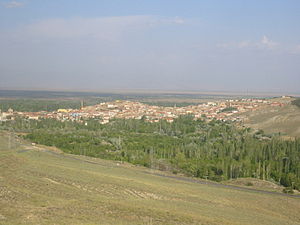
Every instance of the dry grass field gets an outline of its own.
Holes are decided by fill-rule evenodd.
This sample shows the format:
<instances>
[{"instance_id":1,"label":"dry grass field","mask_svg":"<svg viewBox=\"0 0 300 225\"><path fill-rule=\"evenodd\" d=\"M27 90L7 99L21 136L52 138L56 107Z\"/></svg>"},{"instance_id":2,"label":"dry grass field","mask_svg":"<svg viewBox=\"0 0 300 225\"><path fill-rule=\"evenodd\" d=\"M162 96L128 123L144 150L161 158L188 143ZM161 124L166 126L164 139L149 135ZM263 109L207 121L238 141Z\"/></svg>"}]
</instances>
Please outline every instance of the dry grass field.
<instances>
[{"instance_id":1,"label":"dry grass field","mask_svg":"<svg viewBox=\"0 0 300 225\"><path fill-rule=\"evenodd\" d=\"M159 172L126 164L87 157L70 155L44 148L38 148L10 137L5 133L0 133L0 225L29 224L49 225L60 224L71 225L84 224L191 224L216 225L222 224L233 225L248 225L252 224L267 225L295 225L300 224L300 198L282 194L273 194L233 188L218 185L195 183L191 178L177 179L168 175L157 176Z\"/></svg>"},{"instance_id":2,"label":"dry grass field","mask_svg":"<svg viewBox=\"0 0 300 225\"><path fill-rule=\"evenodd\" d=\"M280 133L287 136L294 137L300 137L300 108L294 105L291 105L289 100L289 104L282 107L270 107L272 106L265 107L253 112L249 112L244 114L247 119L245 122L245 126L251 127L257 129L261 129L265 131L265 133L271 134L274 133Z\"/></svg>"}]
</instances>

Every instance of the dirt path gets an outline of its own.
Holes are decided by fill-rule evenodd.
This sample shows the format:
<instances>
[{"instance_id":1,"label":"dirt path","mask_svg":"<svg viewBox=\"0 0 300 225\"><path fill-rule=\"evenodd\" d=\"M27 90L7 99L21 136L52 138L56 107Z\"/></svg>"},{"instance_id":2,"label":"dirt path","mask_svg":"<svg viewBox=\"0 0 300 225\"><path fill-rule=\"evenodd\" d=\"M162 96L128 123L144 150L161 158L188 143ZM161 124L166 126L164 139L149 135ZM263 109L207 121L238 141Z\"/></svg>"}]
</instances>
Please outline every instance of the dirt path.
<instances>
[{"instance_id":1,"label":"dirt path","mask_svg":"<svg viewBox=\"0 0 300 225\"><path fill-rule=\"evenodd\" d=\"M149 174L156 176L164 177L182 181L190 182L191 183L195 183L212 186L225 188L238 190L251 192L267 194L274 195L278 195L288 197L296 198L300 198L300 195L292 195L278 192L274 192L270 191L253 189L245 187L241 187L232 185L228 185L219 183L217 183L210 181L198 180L191 178L187 177L183 177L167 175L162 174L153 172L143 172Z\"/></svg>"},{"instance_id":2,"label":"dirt path","mask_svg":"<svg viewBox=\"0 0 300 225\"><path fill-rule=\"evenodd\" d=\"M142 171L140 172L148 174L150 175L168 178L187 182L194 183L211 186L237 190L266 194L272 195L276 195L294 198L299 198L300 200L300 195L294 195L277 192L268 191L264 190L252 189L250 188L237 186L224 184L205 180L195 179L187 177L175 176L159 173L155 171L151 172L147 171ZM59 152L40 148L39 150L56 156L75 160L90 164L98 165L101 166L115 168L120 166L117 166L119 165L111 166L106 165L108 164L91 161L87 159L83 159L73 156L70 154L61 153ZM31 151L28 149L24 150L19 150L18 153L22 153L24 152Z\"/></svg>"}]
</instances>

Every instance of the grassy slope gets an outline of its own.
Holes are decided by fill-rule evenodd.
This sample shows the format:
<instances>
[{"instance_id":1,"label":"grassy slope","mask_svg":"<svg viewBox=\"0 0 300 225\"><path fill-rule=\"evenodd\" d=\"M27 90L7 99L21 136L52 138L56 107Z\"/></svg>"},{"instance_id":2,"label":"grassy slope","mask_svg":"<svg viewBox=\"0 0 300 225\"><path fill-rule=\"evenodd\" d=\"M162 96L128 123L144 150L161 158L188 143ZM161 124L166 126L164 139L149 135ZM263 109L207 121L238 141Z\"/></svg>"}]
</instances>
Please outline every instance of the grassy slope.
<instances>
[{"instance_id":1,"label":"grassy slope","mask_svg":"<svg viewBox=\"0 0 300 225\"><path fill-rule=\"evenodd\" d=\"M252 112L246 113L245 116L249 119L245 123L245 125L256 129L261 129L268 133L276 133L280 132L288 136L296 137L300 137L300 108L293 105L289 104L283 107L271 107L271 106Z\"/></svg>"},{"instance_id":2,"label":"grassy slope","mask_svg":"<svg viewBox=\"0 0 300 225\"><path fill-rule=\"evenodd\" d=\"M78 156L71 156L51 151L42 151L23 144L8 150L7 135L0 133L0 224L140 224L240 224L280 225L287 224L295 225L300 223L300 199L287 196L271 195L244 191L187 182L148 174L150 170L125 164L121 166L114 162Z\"/></svg>"},{"instance_id":3,"label":"grassy slope","mask_svg":"<svg viewBox=\"0 0 300 225\"><path fill-rule=\"evenodd\" d=\"M263 190L273 192L277 192L282 193L284 188L283 186L279 185L276 184L270 181L262 180L254 178L237 178L239 179L235 179L224 181L221 182L224 184L232 185L236 186L245 187L252 189ZM295 189L295 193L299 194L297 193Z\"/></svg>"}]
</instances>

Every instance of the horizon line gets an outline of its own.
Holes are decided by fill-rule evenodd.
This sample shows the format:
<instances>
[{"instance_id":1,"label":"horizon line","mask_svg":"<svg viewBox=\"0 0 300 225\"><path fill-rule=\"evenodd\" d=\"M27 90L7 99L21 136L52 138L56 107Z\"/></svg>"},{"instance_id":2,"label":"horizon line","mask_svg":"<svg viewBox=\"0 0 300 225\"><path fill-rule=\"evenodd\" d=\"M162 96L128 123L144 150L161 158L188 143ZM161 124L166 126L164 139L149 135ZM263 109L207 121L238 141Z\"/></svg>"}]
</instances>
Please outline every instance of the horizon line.
<instances>
[{"instance_id":1,"label":"horizon line","mask_svg":"<svg viewBox=\"0 0 300 225\"><path fill-rule=\"evenodd\" d=\"M251 95L256 96L262 96L260 95L271 97L271 96L275 97L279 95L282 96L287 96L285 95L291 96L300 97L300 93L293 92L275 91L248 91L250 90L243 91L239 91L217 90L190 90L170 89L136 88L127 89L125 88L117 88L97 89L93 89L59 88L10 88L0 87L0 91L34 91L57 92L64 92L68 93L68 92L91 93L101 93L124 94L180 94L184 95L185 94L199 95L203 94L220 95L226 95L231 96L229 95L237 96L235 95L247 96Z\"/></svg>"}]
</instances>

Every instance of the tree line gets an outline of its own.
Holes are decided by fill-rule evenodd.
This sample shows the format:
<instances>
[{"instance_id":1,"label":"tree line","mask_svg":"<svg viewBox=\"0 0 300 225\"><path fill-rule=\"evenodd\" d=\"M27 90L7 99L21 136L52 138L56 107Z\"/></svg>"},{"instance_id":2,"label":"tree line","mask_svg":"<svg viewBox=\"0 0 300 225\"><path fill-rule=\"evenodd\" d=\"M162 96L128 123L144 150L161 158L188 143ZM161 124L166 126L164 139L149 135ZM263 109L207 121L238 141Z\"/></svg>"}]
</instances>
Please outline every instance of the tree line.
<instances>
[{"instance_id":1,"label":"tree line","mask_svg":"<svg viewBox=\"0 0 300 225\"><path fill-rule=\"evenodd\" d=\"M83 101L84 106L94 105L107 100L104 98L91 98L79 99L81 98L73 99L32 99L34 98L26 99L28 98L23 99L17 98L19 99L0 99L0 109L2 112L6 112L9 108L13 109L14 111L23 112L33 112L46 111L50 112L55 111L62 108L65 109L80 109L81 107L81 101Z\"/></svg>"},{"instance_id":2,"label":"tree line","mask_svg":"<svg viewBox=\"0 0 300 225\"><path fill-rule=\"evenodd\" d=\"M219 181L243 177L253 177L265 180L273 180L287 187L291 187L300 190L300 140L284 140L280 137L273 137L265 135L262 131L255 132L249 128L239 128L230 122L194 120L192 115L177 117L172 124L162 120L157 123L149 123L144 120L126 119L115 119L107 124L100 124L98 119L91 119L79 122L67 121L63 122L52 119L43 119L39 121L18 118L14 121L7 121L2 123L1 128L6 129L12 128L17 132L26 133L25 138L33 142L50 146L55 146L67 153L124 161L153 168L164 170L170 170L176 173L180 172L192 176Z\"/></svg>"}]
</instances>

